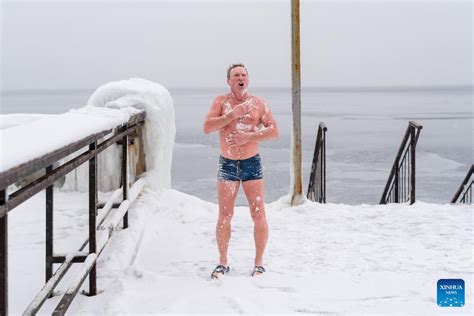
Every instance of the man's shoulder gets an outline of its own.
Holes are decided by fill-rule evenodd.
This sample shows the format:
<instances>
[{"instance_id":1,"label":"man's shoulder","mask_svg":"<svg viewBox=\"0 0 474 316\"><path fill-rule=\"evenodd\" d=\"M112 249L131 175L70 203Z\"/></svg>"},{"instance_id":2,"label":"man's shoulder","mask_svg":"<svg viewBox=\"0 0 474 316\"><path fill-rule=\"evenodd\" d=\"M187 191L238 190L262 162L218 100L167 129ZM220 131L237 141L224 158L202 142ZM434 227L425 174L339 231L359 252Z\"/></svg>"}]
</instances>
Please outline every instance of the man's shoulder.
<instances>
[{"instance_id":1,"label":"man's shoulder","mask_svg":"<svg viewBox=\"0 0 474 316\"><path fill-rule=\"evenodd\" d=\"M266 104L266 101L262 98L258 96L252 95L250 95L251 99L253 99L256 103L261 104Z\"/></svg>"},{"instance_id":2,"label":"man's shoulder","mask_svg":"<svg viewBox=\"0 0 474 316\"><path fill-rule=\"evenodd\" d=\"M228 98L229 94L227 93L225 94L219 95L215 97L214 102L222 102L224 101Z\"/></svg>"},{"instance_id":3,"label":"man's shoulder","mask_svg":"<svg viewBox=\"0 0 474 316\"><path fill-rule=\"evenodd\" d=\"M256 107L257 107L262 114L268 111L268 107L266 101L262 98L258 96L253 96L252 94L251 98Z\"/></svg>"}]
</instances>

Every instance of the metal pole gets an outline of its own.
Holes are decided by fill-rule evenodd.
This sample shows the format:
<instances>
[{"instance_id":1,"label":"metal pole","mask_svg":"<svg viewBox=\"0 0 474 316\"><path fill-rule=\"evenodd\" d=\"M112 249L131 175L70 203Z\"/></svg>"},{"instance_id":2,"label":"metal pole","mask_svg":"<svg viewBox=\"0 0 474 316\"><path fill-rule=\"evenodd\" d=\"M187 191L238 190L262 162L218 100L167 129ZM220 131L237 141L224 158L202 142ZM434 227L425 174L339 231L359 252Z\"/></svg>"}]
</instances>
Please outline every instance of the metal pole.
<instances>
[{"instance_id":1,"label":"metal pole","mask_svg":"<svg viewBox=\"0 0 474 316\"><path fill-rule=\"evenodd\" d=\"M52 277L53 273L53 199L54 185L51 185L46 188L46 259L45 283ZM46 169L46 174L50 174L53 170L53 166L48 166Z\"/></svg>"},{"instance_id":2,"label":"metal pole","mask_svg":"<svg viewBox=\"0 0 474 316\"><path fill-rule=\"evenodd\" d=\"M324 127L323 132L322 157L321 161L322 161L323 174L322 179L323 177L322 189L323 187L322 196L322 203L326 203L326 130Z\"/></svg>"},{"instance_id":3,"label":"metal pole","mask_svg":"<svg viewBox=\"0 0 474 316\"><path fill-rule=\"evenodd\" d=\"M128 135L125 135L122 139L122 178L123 196L123 200L127 200L128 198L129 185L128 172ZM128 211L124 214L123 221L123 228L127 228L128 226ZM128 126L126 124L124 127L124 131L127 130Z\"/></svg>"},{"instance_id":4,"label":"metal pole","mask_svg":"<svg viewBox=\"0 0 474 316\"><path fill-rule=\"evenodd\" d=\"M97 156L93 156L89 161L89 254L96 253L96 224L97 202L98 198L97 191ZM97 294L96 279L96 265L94 264L90 271L89 276L89 295L92 296ZM97 146L97 141L89 145L89 150L92 151L96 150Z\"/></svg>"},{"instance_id":5,"label":"metal pole","mask_svg":"<svg viewBox=\"0 0 474 316\"><path fill-rule=\"evenodd\" d=\"M394 180L394 201L395 203L399 203L399 181L400 183L399 174L399 170L397 167Z\"/></svg>"},{"instance_id":6,"label":"metal pole","mask_svg":"<svg viewBox=\"0 0 474 316\"><path fill-rule=\"evenodd\" d=\"M6 316L8 313L8 212L6 212L5 215L0 217L0 315ZM6 189L2 189L4 190L0 190L0 205L5 205L7 198Z\"/></svg>"},{"instance_id":7,"label":"metal pole","mask_svg":"<svg viewBox=\"0 0 474 316\"><path fill-rule=\"evenodd\" d=\"M415 202L415 191L416 193L415 187L416 183L415 178L415 171L416 163L415 165L416 157L416 146L415 133L415 129L414 127L410 127L411 131L410 130L411 138L410 146L411 154L410 156L411 160L411 179L410 204L414 204Z\"/></svg>"},{"instance_id":8,"label":"metal pole","mask_svg":"<svg viewBox=\"0 0 474 316\"><path fill-rule=\"evenodd\" d=\"M300 53L300 0L291 0L291 7L292 29L292 100L293 122L291 153L291 165L292 163L291 182L292 186L291 191L291 205L299 205L304 201L304 197L302 187L302 176L301 131L301 76Z\"/></svg>"}]
</instances>

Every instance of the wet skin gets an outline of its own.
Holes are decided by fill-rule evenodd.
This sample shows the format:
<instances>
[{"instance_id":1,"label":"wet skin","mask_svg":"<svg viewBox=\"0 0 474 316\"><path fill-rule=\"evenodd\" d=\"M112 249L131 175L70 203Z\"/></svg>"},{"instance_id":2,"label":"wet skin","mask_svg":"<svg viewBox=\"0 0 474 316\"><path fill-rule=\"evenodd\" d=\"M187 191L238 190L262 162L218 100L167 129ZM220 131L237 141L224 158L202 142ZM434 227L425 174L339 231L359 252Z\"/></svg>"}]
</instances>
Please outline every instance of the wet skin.
<instances>
[{"instance_id":1,"label":"wet skin","mask_svg":"<svg viewBox=\"0 0 474 316\"><path fill-rule=\"evenodd\" d=\"M248 94L247 89L249 81L247 71L242 67L236 67L230 71L230 77L227 81L231 91L224 95L218 96L214 101L204 123L204 130L206 134L217 131L219 132L220 146L221 155L226 158L237 160L249 158L256 155L259 151L259 142L275 138L279 135L277 125L270 110L263 99ZM227 266L228 247L231 235L231 221L233 216L235 200L240 186L240 181L224 181L218 180L217 185L219 212L216 228L216 237L219 254L219 264ZM243 189L249 204L250 212L254 225L254 237L256 249L254 265L263 265L263 256L269 234L265 211L264 198L264 179L242 181Z\"/></svg>"}]
</instances>

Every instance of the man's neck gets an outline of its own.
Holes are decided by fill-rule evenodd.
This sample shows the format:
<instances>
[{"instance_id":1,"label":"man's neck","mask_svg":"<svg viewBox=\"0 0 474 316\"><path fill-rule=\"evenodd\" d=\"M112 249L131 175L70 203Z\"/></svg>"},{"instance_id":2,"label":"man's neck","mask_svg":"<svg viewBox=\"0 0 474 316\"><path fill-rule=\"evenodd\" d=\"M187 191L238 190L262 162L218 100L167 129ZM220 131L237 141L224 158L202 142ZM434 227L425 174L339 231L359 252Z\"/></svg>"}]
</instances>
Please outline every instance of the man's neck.
<instances>
[{"instance_id":1,"label":"man's neck","mask_svg":"<svg viewBox=\"0 0 474 316\"><path fill-rule=\"evenodd\" d=\"M232 91L231 94L234 99L238 101L244 101L248 96L247 92L246 90L241 92L237 91Z\"/></svg>"}]
</instances>

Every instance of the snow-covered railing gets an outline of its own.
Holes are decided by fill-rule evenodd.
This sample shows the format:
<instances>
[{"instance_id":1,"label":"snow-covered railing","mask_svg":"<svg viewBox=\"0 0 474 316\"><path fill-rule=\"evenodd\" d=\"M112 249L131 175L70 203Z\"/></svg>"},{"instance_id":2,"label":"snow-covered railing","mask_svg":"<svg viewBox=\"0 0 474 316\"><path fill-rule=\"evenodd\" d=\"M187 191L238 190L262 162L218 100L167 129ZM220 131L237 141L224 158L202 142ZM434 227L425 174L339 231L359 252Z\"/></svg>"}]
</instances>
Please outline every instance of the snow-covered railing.
<instances>
[{"instance_id":1,"label":"snow-covered railing","mask_svg":"<svg viewBox=\"0 0 474 316\"><path fill-rule=\"evenodd\" d=\"M474 180L472 176L474 172L474 163L470 168L467 174L463 180L460 186L453 197L451 201L451 203L457 203L472 204L472 190L474 182Z\"/></svg>"},{"instance_id":2,"label":"snow-covered railing","mask_svg":"<svg viewBox=\"0 0 474 316\"><path fill-rule=\"evenodd\" d=\"M54 122L67 122L72 130L82 128L81 133L66 137L60 134L62 130L48 124L36 125L50 130L47 138L38 135L43 135L44 130L36 130L30 126L28 129L18 130L19 134L15 142L8 143L11 139L2 134L2 142L12 145L2 147L2 160L0 166L0 315L8 315L8 212L37 193L46 189L46 284L24 313L27 315L36 314L44 302L51 294L72 263L83 263L83 267L75 282L68 291L55 312L63 315L88 274L89 276L89 295L97 295L95 262L111 235L110 230L105 238L96 228L106 220L106 215L113 208L115 199L122 193L122 205L120 214L125 228L128 224L128 208L143 187L144 181L137 181L129 192L128 165L128 153L129 135L138 134L145 121L146 111L135 111L126 115L111 115L110 110L97 110L103 112L85 117L82 113L68 113ZM80 249L67 254L60 255L53 252L53 187L55 182L87 161L89 162L89 236ZM120 142L122 148L121 189L115 192L97 217L98 203L97 180L97 155L112 145ZM17 188L15 184L41 171L45 170L44 174ZM22 152L28 152L29 147L38 147L36 142L42 140L48 144L36 150L30 150L37 155ZM53 275L53 263L62 263L62 264ZM88 252L82 251L89 244ZM118 223L114 215L114 223ZM94 122L101 122L95 126ZM22 140L18 145L18 138ZM96 237L97 232L100 243ZM97 121L97 116L102 116ZM84 127L84 123L90 125Z\"/></svg>"},{"instance_id":3,"label":"snow-covered railing","mask_svg":"<svg viewBox=\"0 0 474 316\"><path fill-rule=\"evenodd\" d=\"M308 187L307 198L313 201L321 203L326 203L326 137L327 127L322 121L319 125L317 135L311 170Z\"/></svg>"},{"instance_id":4,"label":"snow-covered railing","mask_svg":"<svg viewBox=\"0 0 474 316\"><path fill-rule=\"evenodd\" d=\"M422 127L422 125L410 120L408 126L393 165L387 182L380 201L380 204L394 203L401 203L410 202L411 205L415 202L416 184L415 178L416 174L416 146Z\"/></svg>"}]
</instances>

